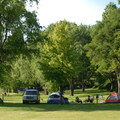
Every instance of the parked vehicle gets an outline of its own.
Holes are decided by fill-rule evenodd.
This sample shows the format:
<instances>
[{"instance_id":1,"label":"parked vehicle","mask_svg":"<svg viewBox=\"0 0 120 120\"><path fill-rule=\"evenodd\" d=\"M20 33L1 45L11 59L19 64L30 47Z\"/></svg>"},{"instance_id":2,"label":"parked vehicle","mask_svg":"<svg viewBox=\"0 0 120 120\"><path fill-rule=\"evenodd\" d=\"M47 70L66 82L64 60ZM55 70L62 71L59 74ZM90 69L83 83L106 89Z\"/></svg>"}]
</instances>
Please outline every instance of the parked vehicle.
<instances>
[{"instance_id":1,"label":"parked vehicle","mask_svg":"<svg viewBox=\"0 0 120 120\"><path fill-rule=\"evenodd\" d=\"M26 90L23 96L23 104L28 103L32 103L32 102L36 103L40 103L40 95L38 91L39 90L33 89L29 89L27 90Z\"/></svg>"}]
</instances>

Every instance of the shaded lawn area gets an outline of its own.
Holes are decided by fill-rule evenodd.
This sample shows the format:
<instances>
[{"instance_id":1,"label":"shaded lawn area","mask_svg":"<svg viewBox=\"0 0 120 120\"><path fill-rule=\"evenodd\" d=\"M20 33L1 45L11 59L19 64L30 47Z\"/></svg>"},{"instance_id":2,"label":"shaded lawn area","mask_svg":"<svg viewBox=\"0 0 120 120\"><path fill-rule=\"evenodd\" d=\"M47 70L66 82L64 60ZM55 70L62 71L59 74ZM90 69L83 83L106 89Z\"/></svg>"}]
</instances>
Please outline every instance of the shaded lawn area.
<instances>
[{"instance_id":1,"label":"shaded lawn area","mask_svg":"<svg viewBox=\"0 0 120 120\"><path fill-rule=\"evenodd\" d=\"M84 105L78 104L59 105L49 104L31 104L13 103L6 103L2 104L4 105L0 104L0 120L114 120L120 120L119 116L120 110L120 104L82 104Z\"/></svg>"},{"instance_id":2,"label":"shaded lawn area","mask_svg":"<svg viewBox=\"0 0 120 120\"><path fill-rule=\"evenodd\" d=\"M119 103L107 104L81 104L83 105L79 104L66 104L62 105L56 104L47 104L43 103L39 104L30 104L14 103L3 103L5 104L0 104L0 106L1 110L5 111L9 111L7 110L12 111L10 110L15 111L30 111L41 112L56 111L82 111L86 112L101 111L120 111L120 105Z\"/></svg>"}]
</instances>

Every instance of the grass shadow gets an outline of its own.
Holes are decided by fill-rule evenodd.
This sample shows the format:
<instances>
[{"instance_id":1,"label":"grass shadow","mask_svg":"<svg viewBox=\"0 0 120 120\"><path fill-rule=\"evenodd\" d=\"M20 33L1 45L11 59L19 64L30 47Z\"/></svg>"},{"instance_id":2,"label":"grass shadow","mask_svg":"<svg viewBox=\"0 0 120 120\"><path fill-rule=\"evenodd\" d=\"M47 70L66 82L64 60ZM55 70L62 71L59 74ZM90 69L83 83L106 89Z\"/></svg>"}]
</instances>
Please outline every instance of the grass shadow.
<instances>
[{"instance_id":1,"label":"grass shadow","mask_svg":"<svg viewBox=\"0 0 120 120\"><path fill-rule=\"evenodd\" d=\"M47 104L43 103L39 104L30 104L14 103L3 103L5 104L0 104L0 106L1 110L14 111L35 111L40 112L47 111L45 112L50 111L82 111L86 112L90 111L88 112L97 111L120 111L120 105L119 103L115 104L81 104L83 105L79 104L67 104L63 105L55 104Z\"/></svg>"}]
</instances>

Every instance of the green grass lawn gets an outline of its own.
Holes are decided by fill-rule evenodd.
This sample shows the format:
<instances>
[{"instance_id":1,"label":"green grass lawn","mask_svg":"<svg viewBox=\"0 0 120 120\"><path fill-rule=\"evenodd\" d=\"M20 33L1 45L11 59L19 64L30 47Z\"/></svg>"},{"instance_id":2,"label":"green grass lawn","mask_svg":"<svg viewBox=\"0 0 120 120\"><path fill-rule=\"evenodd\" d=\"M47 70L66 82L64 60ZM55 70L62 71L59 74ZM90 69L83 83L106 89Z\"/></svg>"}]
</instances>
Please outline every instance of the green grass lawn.
<instances>
[{"instance_id":1,"label":"green grass lawn","mask_svg":"<svg viewBox=\"0 0 120 120\"><path fill-rule=\"evenodd\" d=\"M41 104L22 104L22 94L10 94L5 97L4 105L0 104L0 120L120 120L119 114L120 112L120 104L96 104L96 100L93 104L87 103L89 104L68 104L62 105L46 104L46 103L48 96L46 96L41 93L41 100ZM91 95L102 94L104 97L105 100L109 93L109 92L103 90L103 91L92 89L87 89L85 93L83 93L79 90L75 90L75 95L74 97L70 97L69 95L69 91L65 91L65 96L69 98L70 100L74 100L75 96L79 96L83 101L87 95ZM100 100L99 102L101 102Z\"/></svg>"}]
</instances>

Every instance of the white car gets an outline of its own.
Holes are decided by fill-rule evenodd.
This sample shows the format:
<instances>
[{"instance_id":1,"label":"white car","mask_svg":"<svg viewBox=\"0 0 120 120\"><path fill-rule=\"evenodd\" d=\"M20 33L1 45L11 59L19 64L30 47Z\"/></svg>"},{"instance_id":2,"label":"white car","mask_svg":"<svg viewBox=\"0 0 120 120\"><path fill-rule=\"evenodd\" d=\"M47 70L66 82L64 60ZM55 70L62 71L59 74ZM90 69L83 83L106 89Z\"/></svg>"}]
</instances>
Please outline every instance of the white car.
<instances>
[{"instance_id":1,"label":"white car","mask_svg":"<svg viewBox=\"0 0 120 120\"><path fill-rule=\"evenodd\" d=\"M23 96L23 104L28 103L35 102L36 103L40 103L40 95L38 91L39 90L33 89L30 89L26 90Z\"/></svg>"}]
</instances>

